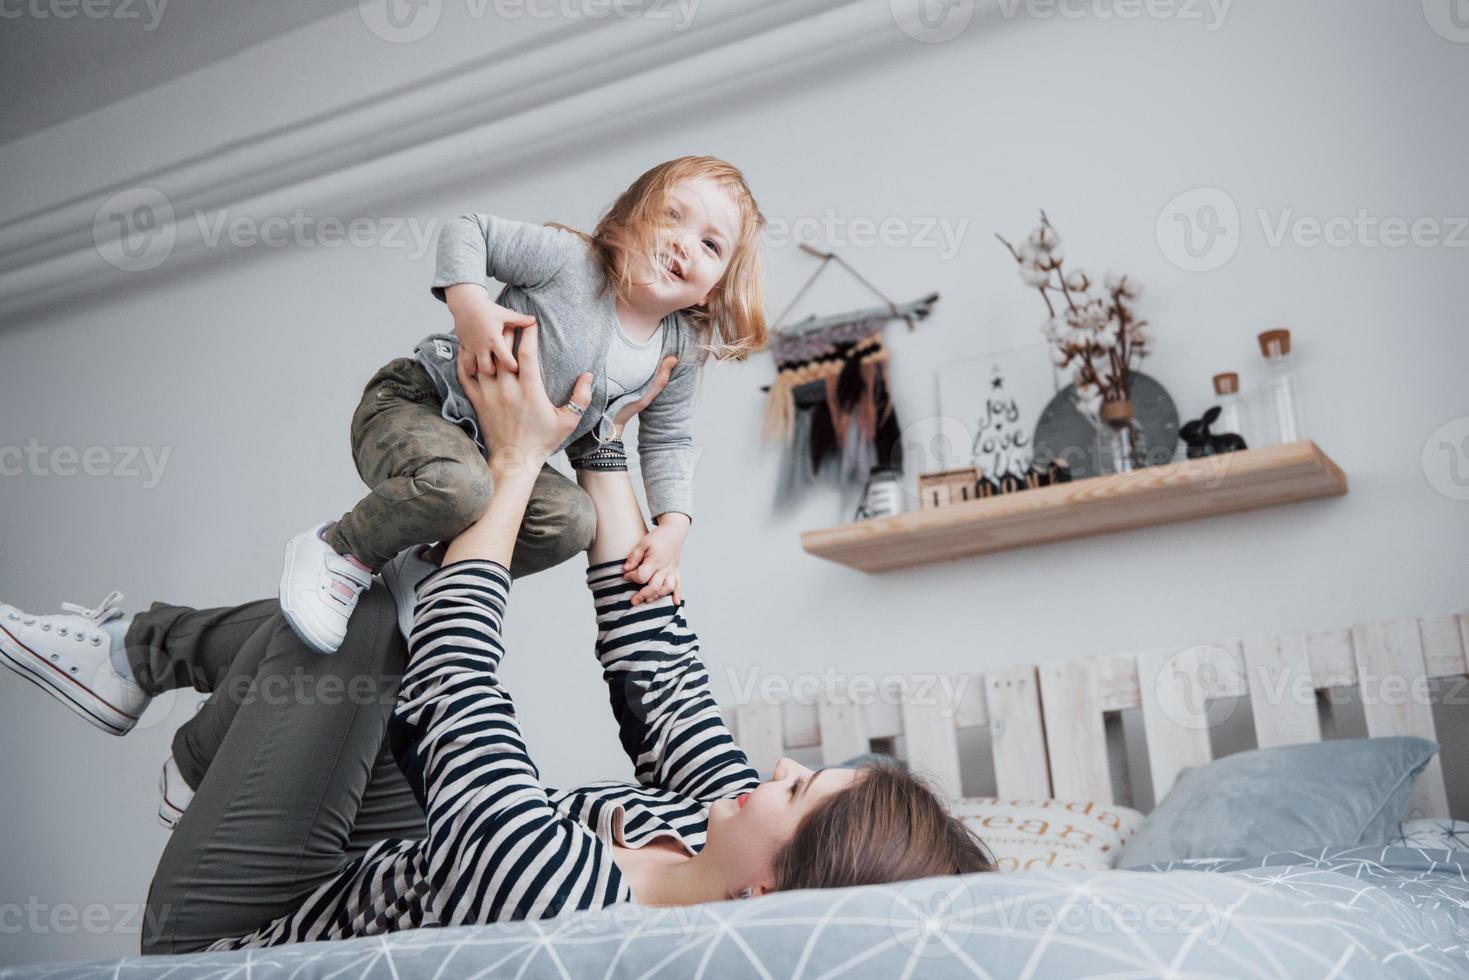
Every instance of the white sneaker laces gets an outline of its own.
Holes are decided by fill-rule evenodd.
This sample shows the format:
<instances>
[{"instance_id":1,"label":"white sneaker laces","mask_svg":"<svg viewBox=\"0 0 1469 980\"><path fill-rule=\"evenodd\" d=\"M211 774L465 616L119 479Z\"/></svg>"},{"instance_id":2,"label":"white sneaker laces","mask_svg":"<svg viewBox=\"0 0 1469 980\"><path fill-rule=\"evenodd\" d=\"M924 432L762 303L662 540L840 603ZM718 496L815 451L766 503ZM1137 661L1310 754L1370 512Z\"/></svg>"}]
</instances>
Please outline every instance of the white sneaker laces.
<instances>
[{"instance_id":1,"label":"white sneaker laces","mask_svg":"<svg viewBox=\"0 0 1469 980\"><path fill-rule=\"evenodd\" d=\"M106 596L98 606L91 609L86 608L79 604L65 602L61 603L61 607L64 612L78 615L88 620L98 627L111 620L123 616L123 611L120 605L124 597L120 591L114 590Z\"/></svg>"},{"instance_id":2,"label":"white sneaker laces","mask_svg":"<svg viewBox=\"0 0 1469 980\"><path fill-rule=\"evenodd\" d=\"M79 642L90 639L94 646L100 646L103 638L102 624L125 615L120 605L124 595L119 591L114 590L95 608L89 609L79 604L64 602L60 604L64 614L80 616L96 629L92 633L79 629L74 632L66 625L58 625L55 631L58 636L73 636ZM42 631L51 632L55 617L24 615L17 610L11 612L9 619L23 621L26 626L37 625L38 619Z\"/></svg>"}]
</instances>

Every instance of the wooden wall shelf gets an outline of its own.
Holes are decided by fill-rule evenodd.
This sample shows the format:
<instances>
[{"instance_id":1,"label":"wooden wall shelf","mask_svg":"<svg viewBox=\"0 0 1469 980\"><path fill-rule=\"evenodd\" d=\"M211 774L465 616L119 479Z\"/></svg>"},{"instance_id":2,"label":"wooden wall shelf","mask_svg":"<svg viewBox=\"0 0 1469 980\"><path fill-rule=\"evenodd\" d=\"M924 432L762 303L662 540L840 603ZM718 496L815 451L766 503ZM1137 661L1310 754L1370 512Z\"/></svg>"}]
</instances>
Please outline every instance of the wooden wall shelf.
<instances>
[{"instance_id":1,"label":"wooden wall shelf","mask_svg":"<svg viewBox=\"0 0 1469 980\"><path fill-rule=\"evenodd\" d=\"M807 552L866 572L879 572L1038 544L1348 493L1345 473L1313 442L1308 440L1140 469L1128 474L1107 475L802 533L801 542Z\"/></svg>"}]
</instances>

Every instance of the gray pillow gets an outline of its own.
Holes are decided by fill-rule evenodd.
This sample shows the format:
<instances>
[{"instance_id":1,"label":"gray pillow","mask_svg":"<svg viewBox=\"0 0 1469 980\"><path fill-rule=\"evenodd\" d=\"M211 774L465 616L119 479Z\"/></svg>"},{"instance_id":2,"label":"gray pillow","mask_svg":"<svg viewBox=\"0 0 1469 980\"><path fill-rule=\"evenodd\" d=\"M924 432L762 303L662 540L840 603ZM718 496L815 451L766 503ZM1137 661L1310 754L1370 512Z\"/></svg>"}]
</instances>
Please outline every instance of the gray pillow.
<instances>
[{"instance_id":1,"label":"gray pillow","mask_svg":"<svg viewBox=\"0 0 1469 980\"><path fill-rule=\"evenodd\" d=\"M1394 835L1417 776L1438 750L1437 744L1414 736L1329 741L1248 751L1227 756L1202 767L1183 768L1174 786L1125 847L1118 863L1119 869L1192 858L1249 857L1278 851L1340 845L1385 843Z\"/></svg>"}]
</instances>

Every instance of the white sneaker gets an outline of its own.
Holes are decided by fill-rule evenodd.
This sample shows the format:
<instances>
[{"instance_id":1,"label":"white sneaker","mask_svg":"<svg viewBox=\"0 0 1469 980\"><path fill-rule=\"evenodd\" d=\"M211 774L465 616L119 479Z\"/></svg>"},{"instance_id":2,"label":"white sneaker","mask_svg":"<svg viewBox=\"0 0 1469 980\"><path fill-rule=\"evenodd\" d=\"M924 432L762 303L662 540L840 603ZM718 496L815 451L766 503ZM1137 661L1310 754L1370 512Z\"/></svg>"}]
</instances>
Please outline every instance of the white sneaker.
<instances>
[{"instance_id":1,"label":"white sneaker","mask_svg":"<svg viewBox=\"0 0 1469 980\"><path fill-rule=\"evenodd\" d=\"M362 591L371 584L371 573L353 561L336 553L320 536L331 524L325 523L296 535L287 542L284 567L279 594L282 611L295 633L306 645L323 654L335 653L345 637L348 622Z\"/></svg>"},{"instance_id":2,"label":"white sneaker","mask_svg":"<svg viewBox=\"0 0 1469 980\"><path fill-rule=\"evenodd\" d=\"M160 798L158 816L161 823L170 830L175 828L192 799L194 793L184 779L174 758L171 753L162 767L159 780Z\"/></svg>"},{"instance_id":3,"label":"white sneaker","mask_svg":"<svg viewBox=\"0 0 1469 980\"><path fill-rule=\"evenodd\" d=\"M420 545L405 550L384 566L380 573L396 604L399 628L406 642L411 635L415 612L417 587L429 575L440 567L424 558L430 546Z\"/></svg>"},{"instance_id":4,"label":"white sneaker","mask_svg":"<svg viewBox=\"0 0 1469 980\"><path fill-rule=\"evenodd\" d=\"M124 614L119 605L123 594L113 591L94 610L70 603L62 603L63 614L44 616L30 614L0 602L0 663L38 686L101 729L114 735L123 735L132 729L152 698L135 683L121 675L111 661L111 635L101 625Z\"/></svg>"}]
</instances>

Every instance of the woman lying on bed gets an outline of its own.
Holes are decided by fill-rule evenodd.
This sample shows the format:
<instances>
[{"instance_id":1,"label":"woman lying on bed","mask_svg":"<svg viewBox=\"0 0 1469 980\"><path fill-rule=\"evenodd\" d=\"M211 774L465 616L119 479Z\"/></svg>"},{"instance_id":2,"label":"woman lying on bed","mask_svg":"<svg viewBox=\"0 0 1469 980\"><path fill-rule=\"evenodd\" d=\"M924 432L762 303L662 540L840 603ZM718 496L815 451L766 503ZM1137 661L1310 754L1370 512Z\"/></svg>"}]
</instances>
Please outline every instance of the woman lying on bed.
<instances>
[{"instance_id":1,"label":"woman lying on bed","mask_svg":"<svg viewBox=\"0 0 1469 980\"><path fill-rule=\"evenodd\" d=\"M560 793L542 787L499 673L513 546L535 476L578 419L574 406L553 407L541 385L536 328L520 337L521 371L464 380L492 452L493 501L482 517L449 545L443 566L420 581L407 661L391 597L379 586L364 595L339 653L325 658L301 646L271 600L227 610L199 611L156 605L126 629L127 663L153 693L190 683L217 693L175 744L198 784L154 875L142 943L144 953L231 949L374 934L403 929L544 917L626 901L655 906L701 903L794 888L849 886L993 869L986 851L928 788L895 765L812 771L786 758L762 784L721 720L680 601L672 597L633 606L639 584L623 578L624 559L646 530L626 471L578 473L596 506L598 525L586 575L597 619L596 653L638 785L607 781ZM90 614L41 618L0 606L0 642L11 666L28 655L68 668L50 654L103 647L120 632L107 604ZM76 693L34 671L30 676L80 710ZM591 388L583 379L571 400L584 409Z\"/></svg>"}]
</instances>

